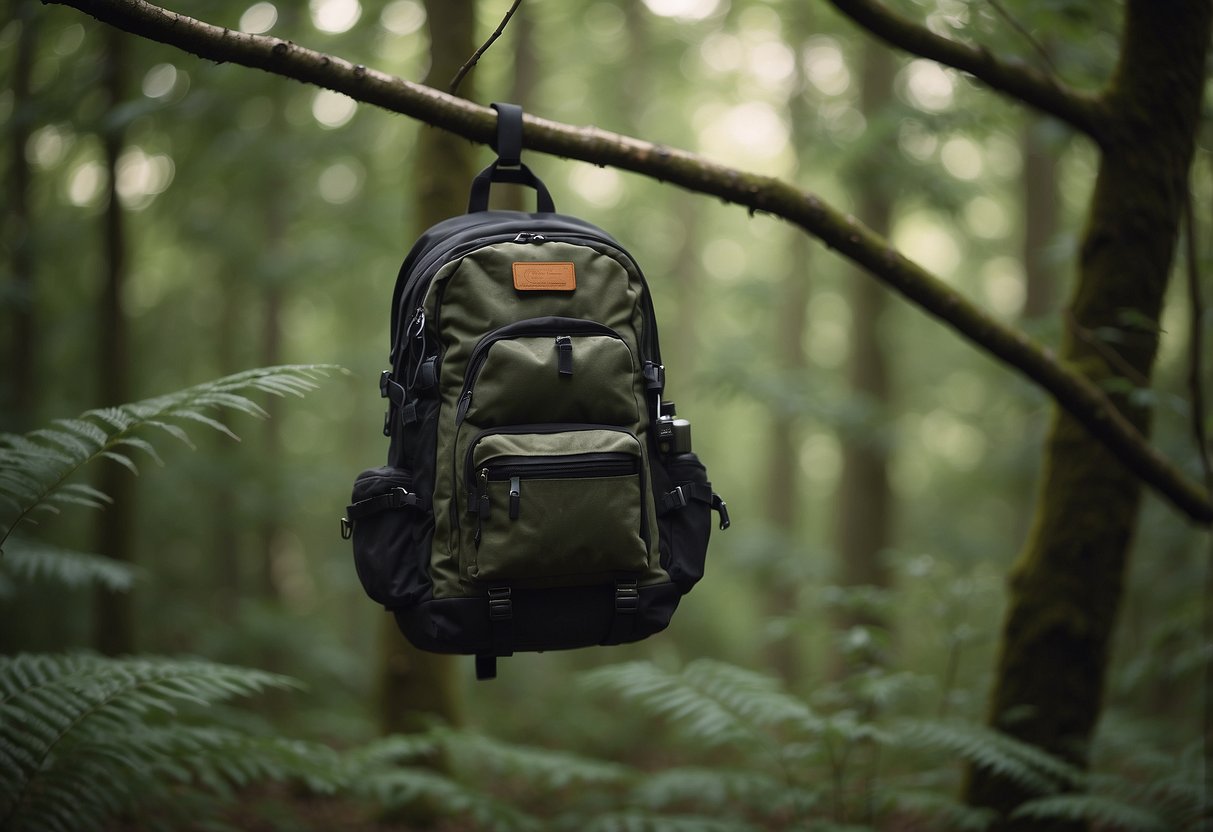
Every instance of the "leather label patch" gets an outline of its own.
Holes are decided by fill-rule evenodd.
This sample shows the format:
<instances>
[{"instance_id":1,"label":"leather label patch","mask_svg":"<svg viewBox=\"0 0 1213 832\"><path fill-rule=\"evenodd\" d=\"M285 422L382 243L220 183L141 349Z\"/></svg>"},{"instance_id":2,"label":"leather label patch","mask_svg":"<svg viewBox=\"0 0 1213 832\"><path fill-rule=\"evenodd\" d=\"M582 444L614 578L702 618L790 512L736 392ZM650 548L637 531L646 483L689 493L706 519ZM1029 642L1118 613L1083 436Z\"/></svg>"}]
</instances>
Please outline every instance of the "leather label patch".
<instances>
[{"instance_id":1,"label":"leather label patch","mask_svg":"<svg viewBox=\"0 0 1213 832\"><path fill-rule=\"evenodd\" d=\"M521 291L573 291L577 288L574 262L513 262L512 267L514 288Z\"/></svg>"}]
</instances>

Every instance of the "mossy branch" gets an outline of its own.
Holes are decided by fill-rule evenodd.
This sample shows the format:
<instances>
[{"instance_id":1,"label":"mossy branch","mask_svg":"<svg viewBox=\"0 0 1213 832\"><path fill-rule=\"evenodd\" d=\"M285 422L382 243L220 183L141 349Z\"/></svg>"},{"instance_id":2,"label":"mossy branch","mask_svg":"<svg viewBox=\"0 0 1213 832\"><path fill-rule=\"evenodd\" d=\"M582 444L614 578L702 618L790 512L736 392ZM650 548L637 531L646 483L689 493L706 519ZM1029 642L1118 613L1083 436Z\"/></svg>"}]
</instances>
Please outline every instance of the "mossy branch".
<instances>
[{"instance_id":1,"label":"mossy branch","mask_svg":"<svg viewBox=\"0 0 1213 832\"><path fill-rule=\"evenodd\" d=\"M894 47L967 73L991 89L1057 118L1099 142L1107 119L1106 110L1100 98L1069 88L1053 75L1017 61L1008 61L981 47L974 46L936 34L926 27L898 14L875 0L828 0L838 11L872 34Z\"/></svg>"},{"instance_id":2,"label":"mossy branch","mask_svg":"<svg viewBox=\"0 0 1213 832\"><path fill-rule=\"evenodd\" d=\"M1213 525L1213 500L1204 489L1158 453L1093 382L1055 359L1051 353L1019 331L1003 324L892 247L890 243L856 220L787 182L730 168L691 153L587 126L580 128L528 115L524 122L524 145L531 150L626 170L782 218L813 235L973 343L1045 389L1059 405L1118 456L1122 463L1182 512L1202 525ZM434 89L275 38L246 34L193 19L138 0L47 0L76 8L112 26L214 61L235 63L319 86L435 126L478 143L489 144L495 139L496 112ZM1094 104L1062 90L1029 70L1004 64L966 46L953 44L949 62L988 81L1001 78L1033 106L1089 128L1093 122L1079 112L1093 112ZM872 6L835 0L842 5Z\"/></svg>"}]
</instances>

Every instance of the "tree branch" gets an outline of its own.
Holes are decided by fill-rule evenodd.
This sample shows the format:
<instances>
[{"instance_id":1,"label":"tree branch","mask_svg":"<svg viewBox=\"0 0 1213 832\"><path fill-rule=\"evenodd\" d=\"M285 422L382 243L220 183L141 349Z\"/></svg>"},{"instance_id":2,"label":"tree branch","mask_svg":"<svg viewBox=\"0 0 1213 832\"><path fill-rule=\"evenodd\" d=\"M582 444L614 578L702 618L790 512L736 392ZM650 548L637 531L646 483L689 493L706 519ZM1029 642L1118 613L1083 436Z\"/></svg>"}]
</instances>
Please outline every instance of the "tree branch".
<instances>
[{"instance_id":1,"label":"tree branch","mask_svg":"<svg viewBox=\"0 0 1213 832\"><path fill-rule=\"evenodd\" d=\"M448 92L454 95L463 79L472 69L487 50L501 35L514 13L523 0L515 0L506 13L496 29L489 37L460 68L452 79L448 87Z\"/></svg>"},{"instance_id":2,"label":"tree branch","mask_svg":"<svg viewBox=\"0 0 1213 832\"><path fill-rule=\"evenodd\" d=\"M841 13L886 43L915 55L932 60L969 74L990 88L1059 119L1099 142L1106 116L1098 98L1067 87L1054 76L1021 63L1003 60L984 48L971 46L936 34L924 26L898 14L875 0L827 0Z\"/></svg>"},{"instance_id":3,"label":"tree branch","mask_svg":"<svg viewBox=\"0 0 1213 832\"><path fill-rule=\"evenodd\" d=\"M892 248L890 243L855 220L785 182L732 169L693 154L589 127L579 128L527 115L524 121L524 144L531 150L627 170L782 218L796 225L834 249L987 352L1044 388L1056 402L1119 457L1123 464L1190 518L1204 525L1213 525L1213 502L1208 493L1157 452L1093 382L1063 364L1021 332L1000 323L940 280ZM83 11L104 22L211 60L240 64L331 89L446 130L486 145L495 139L496 112L435 90L271 37L249 35L210 25L137 0L51 0Z\"/></svg>"}]
</instances>

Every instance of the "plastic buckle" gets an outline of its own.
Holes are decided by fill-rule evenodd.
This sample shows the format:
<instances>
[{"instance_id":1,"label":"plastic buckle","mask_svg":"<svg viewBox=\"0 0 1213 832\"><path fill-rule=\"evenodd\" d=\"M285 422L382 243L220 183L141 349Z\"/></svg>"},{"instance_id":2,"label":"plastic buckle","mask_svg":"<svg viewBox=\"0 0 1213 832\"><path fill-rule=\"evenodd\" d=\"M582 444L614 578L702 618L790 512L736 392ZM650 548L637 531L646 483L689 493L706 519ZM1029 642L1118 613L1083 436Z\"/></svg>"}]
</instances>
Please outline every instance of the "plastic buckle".
<instances>
[{"instance_id":1,"label":"plastic buckle","mask_svg":"<svg viewBox=\"0 0 1213 832\"><path fill-rule=\"evenodd\" d=\"M340 521L341 529L341 536L343 540L349 540L352 536L353 525L347 517L342 517Z\"/></svg>"},{"instance_id":2,"label":"plastic buckle","mask_svg":"<svg viewBox=\"0 0 1213 832\"><path fill-rule=\"evenodd\" d=\"M639 607L639 600L638 583L634 580L625 581L617 580L615 590L615 608L617 613L626 614L635 614Z\"/></svg>"},{"instance_id":3,"label":"plastic buckle","mask_svg":"<svg viewBox=\"0 0 1213 832\"><path fill-rule=\"evenodd\" d=\"M683 486L679 485L665 495L663 502L665 502L668 510L680 509L686 507L689 502L689 498Z\"/></svg>"},{"instance_id":4,"label":"plastic buckle","mask_svg":"<svg viewBox=\"0 0 1213 832\"><path fill-rule=\"evenodd\" d=\"M643 369L643 375L646 381L646 389L651 390L663 391L665 382L665 370L664 365L658 365L652 362L645 362Z\"/></svg>"},{"instance_id":5,"label":"plastic buckle","mask_svg":"<svg viewBox=\"0 0 1213 832\"><path fill-rule=\"evenodd\" d=\"M416 389L421 390L429 390L436 386L437 382L437 356L432 356L421 363L416 383Z\"/></svg>"},{"instance_id":6,"label":"plastic buckle","mask_svg":"<svg viewBox=\"0 0 1213 832\"><path fill-rule=\"evenodd\" d=\"M390 370L385 370L380 373L379 387L381 398L387 398L389 394L388 392L391 372Z\"/></svg>"},{"instance_id":7,"label":"plastic buckle","mask_svg":"<svg viewBox=\"0 0 1213 832\"><path fill-rule=\"evenodd\" d=\"M497 621L512 619L512 604L510 587L493 587L488 590L489 602L489 614L490 620Z\"/></svg>"}]
</instances>

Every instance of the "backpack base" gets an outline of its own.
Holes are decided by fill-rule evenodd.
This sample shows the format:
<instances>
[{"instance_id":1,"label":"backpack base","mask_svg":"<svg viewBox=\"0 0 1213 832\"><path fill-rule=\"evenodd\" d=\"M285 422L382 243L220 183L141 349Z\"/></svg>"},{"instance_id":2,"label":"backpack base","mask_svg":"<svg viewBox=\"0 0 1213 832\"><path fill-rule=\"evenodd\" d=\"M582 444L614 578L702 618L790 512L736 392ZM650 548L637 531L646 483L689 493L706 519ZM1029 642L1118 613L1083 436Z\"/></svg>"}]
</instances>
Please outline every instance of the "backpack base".
<instances>
[{"instance_id":1,"label":"backpack base","mask_svg":"<svg viewBox=\"0 0 1213 832\"><path fill-rule=\"evenodd\" d=\"M430 598L410 608L393 612L400 630L415 647L432 652L506 657L514 652L535 652L627 643L640 640L666 628L683 594L669 582L639 587L632 603L621 603L615 586L605 584L547 589L511 589L504 604L487 596L438 599Z\"/></svg>"}]
</instances>

